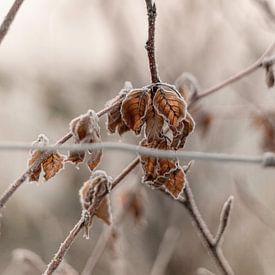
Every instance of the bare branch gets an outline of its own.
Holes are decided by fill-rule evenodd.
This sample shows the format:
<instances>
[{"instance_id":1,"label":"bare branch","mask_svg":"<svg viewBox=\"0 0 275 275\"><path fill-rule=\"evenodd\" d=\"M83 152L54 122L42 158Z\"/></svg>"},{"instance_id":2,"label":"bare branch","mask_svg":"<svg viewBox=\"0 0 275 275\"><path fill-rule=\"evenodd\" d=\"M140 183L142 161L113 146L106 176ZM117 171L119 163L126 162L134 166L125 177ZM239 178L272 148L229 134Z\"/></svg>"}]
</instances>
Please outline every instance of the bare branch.
<instances>
[{"instance_id":1,"label":"bare branch","mask_svg":"<svg viewBox=\"0 0 275 275\"><path fill-rule=\"evenodd\" d=\"M155 24L157 15L156 4L151 2L153 1L151 0L145 0L147 9L148 21L148 40L147 40L145 48L146 48L148 57L152 83L155 83L160 82L159 76L158 75L156 59L155 54Z\"/></svg>"},{"instance_id":2,"label":"bare branch","mask_svg":"<svg viewBox=\"0 0 275 275\"><path fill-rule=\"evenodd\" d=\"M95 246L91 255L87 261L81 275L91 275L98 261L102 255L112 235L113 229L119 227L124 220L127 215L127 211L136 195L136 194L140 189L140 185L132 191L131 192L126 206L122 207L117 215L114 219L114 221L111 228L110 227L101 234L98 240L95 245Z\"/></svg>"},{"instance_id":3,"label":"bare branch","mask_svg":"<svg viewBox=\"0 0 275 275\"><path fill-rule=\"evenodd\" d=\"M222 209L220 217L220 221L216 236L214 242L215 246L217 246L221 245L221 242L227 226L228 224L229 218L232 208L232 204L234 199L233 196L230 196L224 204Z\"/></svg>"},{"instance_id":4,"label":"bare branch","mask_svg":"<svg viewBox=\"0 0 275 275\"><path fill-rule=\"evenodd\" d=\"M45 272L44 271L44 275L48 275L53 274L53 273L58 267L62 261L67 251L68 251L78 234L85 225L86 222L84 214L80 219L75 225L68 235L65 240L60 246L57 252L49 264ZM133 161L116 177L112 183L111 191L112 190L136 167L139 162L138 158ZM96 200L95 202L97 203L91 204L91 205L87 211L91 213L91 217L92 219L97 209L101 202L108 193L107 191L106 193L101 195L101 200Z\"/></svg>"},{"instance_id":5,"label":"bare branch","mask_svg":"<svg viewBox=\"0 0 275 275\"><path fill-rule=\"evenodd\" d=\"M182 202L178 201L183 205L184 205L191 217L198 230L209 253L212 257L222 273L222 274L227 275L233 275L234 273L223 253L220 247L216 245L215 244L215 240L213 236L208 228L201 215L195 202L192 191L188 183L187 183L184 190L185 199L186 200Z\"/></svg>"},{"instance_id":6,"label":"bare branch","mask_svg":"<svg viewBox=\"0 0 275 275\"><path fill-rule=\"evenodd\" d=\"M24 0L15 0L7 15L5 16L4 20L1 25L0 28L0 46L2 42L9 30L11 25L15 18L18 11L22 4L23 4Z\"/></svg>"},{"instance_id":7,"label":"bare branch","mask_svg":"<svg viewBox=\"0 0 275 275\"><path fill-rule=\"evenodd\" d=\"M270 61L273 65L275 61L275 57L273 56L266 58L274 49L275 47L275 42L273 42L266 50L260 58L253 64L241 71L235 74L223 81L205 90L193 97L191 103L190 101L189 107L190 107L198 101L205 97L206 97L222 89L227 86L232 84L257 70L257 69L265 67Z\"/></svg>"}]
</instances>

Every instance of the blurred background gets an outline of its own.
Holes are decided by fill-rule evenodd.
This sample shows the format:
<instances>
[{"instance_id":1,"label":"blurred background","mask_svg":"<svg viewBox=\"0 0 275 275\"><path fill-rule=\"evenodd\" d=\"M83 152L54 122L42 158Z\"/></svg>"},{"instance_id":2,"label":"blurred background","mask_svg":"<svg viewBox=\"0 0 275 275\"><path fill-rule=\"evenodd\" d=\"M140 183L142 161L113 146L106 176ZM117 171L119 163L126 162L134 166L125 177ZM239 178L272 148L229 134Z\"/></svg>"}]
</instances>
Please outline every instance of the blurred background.
<instances>
[{"instance_id":1,"label":"blurred background","mask_svg":"<svg viewBox=\"0 0 275 275\"><path fill-rule=\"evenodd\" d=\"M150 82L147 57L144 47L147 36L147 24L145 1L139 0L25 0L7 36L0 47L0 141L31 143L41 133L46 134L53 143L68 131L70 120L90 109L101 110L110 99L116 96L126 81L131 81L134 87L142 87ZM156 47L160 76L163 81L172 83L184 72L189 72L197 78L202 89L209 87L253 63L274 40L275 16L275 3L271 0L240 0L236 1L214 0L156 0L158 10ZM223 251L236 274L274 274L275 264L275 223L274 216L275 200L275 169L264 169L255 165L215 163L197 161L187 176L197 203L207 224L212 232L216 233L221 208L225 200L231 195L235 196L234 207L223 245ZM172 250L168 263L162 274L196 274L201 266L219 275L219 271L203 246L186 210L159 192L141 186L133 213L129 212L116 228L94 269L94 274L150 274L155 267L162 242ZM69 231L78 220L81 213L78 191L89 176L88 168L81 164L77 170L72 164L66 164L66 168L49 182L25 184L16 192L2 212L0 244L0 274L41 274L33 262L40 266L48 263ZM265 151L275 150L275 90L266 88L264 70L259 70L240 81L202 100L191 112L197 123L196 131L188 138L185 150L189 150L243 154L260 154ZM80 234L66 256L66 260L74 269L65 274L80 274L93 251L97 241L108 228L97 220L93 226L90 240L85 240ZM29 152L1 152L0 177L0 193L25 170ZM99 168L104 170L114 178L135 156L131 154L105 151ZM125 203L128 190L139 184L142 173L138 167L111 196L113 215L117 215ZM100 121L103 140L137 143L139 139L129 132L121 137L107 134L104 117ZM13 1L7 0L0 2L0 21L4 18Z\"/></svg>"}]
</instances>

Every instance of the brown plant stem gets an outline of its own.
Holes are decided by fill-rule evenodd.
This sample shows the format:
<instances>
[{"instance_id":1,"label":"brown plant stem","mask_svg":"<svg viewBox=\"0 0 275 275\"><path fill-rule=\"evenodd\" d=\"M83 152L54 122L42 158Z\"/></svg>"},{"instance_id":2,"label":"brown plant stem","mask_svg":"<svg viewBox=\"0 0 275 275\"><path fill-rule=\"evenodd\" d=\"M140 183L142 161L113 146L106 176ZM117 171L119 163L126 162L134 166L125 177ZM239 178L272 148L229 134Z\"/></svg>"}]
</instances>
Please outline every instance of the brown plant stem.
<instances>
[{"instance_id":1,"label":"brown plant stem","mask_svg":"<svg viewBox=\"0 0 275 275\"><path fill-rule=\"evenodd\" d=\"M14 182L6 189L0 198L0 209L3 208L8 201L17 189L28 179L29 175L39 167L49 154L49 152L44 152L37 161L35 161L33 165L29 168ZM66 142L72 137L72 134L70 131L56 142L56 145L64 144ZM98 117L100 117L104 115L119 103L119 102L111 106L108 106L103 109L97 113Z\"/></svg>"},{"instance_id":2,"label":"brown plant stem","mask_svg":"<svg viewBox=\"0 0 275 275\"><path fill-rule=\"evenodd\" d=\"M23 3L25 1L23 0L15 0L12 6L5 17L0 27L0 46L2 42L9 30L11 25L13 22L19 9Z\"/></svg>"},{"instance_id":3,"label":"brown plant stem","mask_svg":"<svg viewBox=\"0 0 275 275\"><path fill-rule=\"evenodd\" d=\"M147 51L148 58L149 62L149 66L151 75L151 79L152 83L156 83L161 81L160 80L158 73L156 60L155 55L155 24L157 15L156 4L151 2L153 1L151 0L145 0L147 9L148 21L148 40L147 40L145 48Z\"/></svg>"},{"instance_id":4,"label":"brown plant stem","mask_svg":"<svg viewBox=\"0 0 275 275\"><path fill-rule=\"evenodd\" d=\"M194 104L203 98L208 96L222 89L227 86L232 84L237 81L252 73L258 69L264 67L268 64L274 64L275 60L275 59L274 55L269 58L265 58L274 50L275 46L275 42L273 42L265 51L262 55L256 62L239 72L233 75L219 83L201 92L200 94L196 93L192 98L189 104L189 108Z\"/></svg>"},{"instance_id":5,"label":"brown plant stem","mask_svg":"<svg viewBox=\"0 0 275 275\"><path fill-rule=\"evenodd\" d=\"M46 271L42 274L47 275L53 274L54 271L58 268L64 257L67 251L68 251L78 234L85 225L85 218L82 216L69 233L68 235L60 246L57 252L52 259L47 267ZM112 190L136 167L139 162L139 159L136 159L130 163L114 180L112 183L111 191ZM92 204L87 211L92 214L91 215L93 219L93 217L97 208L102 200L95 204ZM102 194L102 199L109 193L106 192L103 196Z\"/></svg>"}]
</instances>

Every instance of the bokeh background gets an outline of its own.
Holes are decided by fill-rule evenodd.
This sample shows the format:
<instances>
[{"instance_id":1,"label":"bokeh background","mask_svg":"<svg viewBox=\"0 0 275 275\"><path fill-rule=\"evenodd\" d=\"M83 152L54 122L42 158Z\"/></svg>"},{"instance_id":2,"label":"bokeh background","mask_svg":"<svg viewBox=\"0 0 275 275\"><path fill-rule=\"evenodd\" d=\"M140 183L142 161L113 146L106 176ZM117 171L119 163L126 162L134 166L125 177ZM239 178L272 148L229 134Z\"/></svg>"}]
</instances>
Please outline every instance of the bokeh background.
<instances>
[{"instance_id":1,"label":"bokeh background","mask_svg":"<svg viewBox=\"0 0 275 275\"><path fill-rule=\"evenodd\" d=\"M141 87L149 83L150 78L144 46L147 35L147 24L145 2L141 0L26 0L0 48L0 141L31 143L41 133L46 134L52 143L68 131L70 120L92 108L97 111L103 108L108 100L116 96L126 81L131 81L134 87ZM182 72L189 72L196 77L202 89L213 85L254 62L274 40L275 16L275 3L270 0L268 7L260 0L240 0L236 1L214 0L156 0L158 11L156 44L159 69L162 81L173 83ZM223 248L226 257L237 274L274 274L275 264L275 225L274 216L275 200L275 169L265 169L254 165L201 162L197 161L193 166L188 176L197 203L205 220L212 232L216 233L221 208L225 200L231 195L235 196L234 207L224 241ZM68 163L64 170L46 184L41 178L39 184L24 184L11 199L2 213L0 244L0 274L40 274L26 258L36 258L28 250L34 252L46 263L50 260L69 231L80 217L81 212L78 191L82 184L90 175L85 165L80 165L79 169ZM172 230L174 238L167 244L173 251L164 274L197 274L198 268L203 267L220 274L203 246L187 212L179 205L159 192L141 186L144 196L140 197L142 220L135 221L129 213L117 229L117 237L108 245L96 266L93 274L150 274L155 263L164 235ZM267 150L274 150L275 128L272 124L272 115L275 105L275 90L266 88L264 70L259 70L240 81L202 100L192 112L197 123L196 130L187 141L186 150L248 154L259 154ZM75 270L68 273L81 272L106 226L96 220L89 241L79 236L66 256L66 260ZM25 170L29 152L1 152L0 187L1 192ZM105 151L100 167L114 178L134 158L133 154ZM132 173L111 196L114 216L122 208L121 197L130 188L140 183L141 168ZM107 135L104 118L100 121L103 140L109 140L136 143L138 139L130 133L122 137ZM7 0L0 2L0 19L3 19L13 1Z\"/></svg>"}]
</instances>

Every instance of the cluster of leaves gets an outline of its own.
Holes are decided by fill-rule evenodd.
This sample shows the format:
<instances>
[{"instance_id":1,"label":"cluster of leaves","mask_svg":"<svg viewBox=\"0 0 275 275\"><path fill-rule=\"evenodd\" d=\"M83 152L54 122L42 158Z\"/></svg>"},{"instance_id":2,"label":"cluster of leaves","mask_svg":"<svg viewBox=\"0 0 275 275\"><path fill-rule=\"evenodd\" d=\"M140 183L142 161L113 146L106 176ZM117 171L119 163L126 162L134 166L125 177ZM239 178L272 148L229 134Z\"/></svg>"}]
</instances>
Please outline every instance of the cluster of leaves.
<instances>
[{"instance_id":1,"label":"cluster of leaves","mask_svg":"<svg viewBox=\"0 0 275 275\"><path fill-rule=\"evenodd\" d=\"M155 149L168 150L178 150L184 147L187 136L193 131L195 123L187 110L187 105L183 97L175 90L165 90L160 86L153 86L152 88L134 89L129 91L125 90L121 91L118 96L110 102L116 106L108 114L108 120L107 124L108 130L112 133L118 132L120 135L131 130L138 136L144 128L144 138L140 143L141 146ZM178 198L183 190L185 182L185 175L184 171L177 160L172 160L141 155L140 158L144 173L143 181L156 188L163 187L175 198Z\"/></svg>"}]
</instances>

